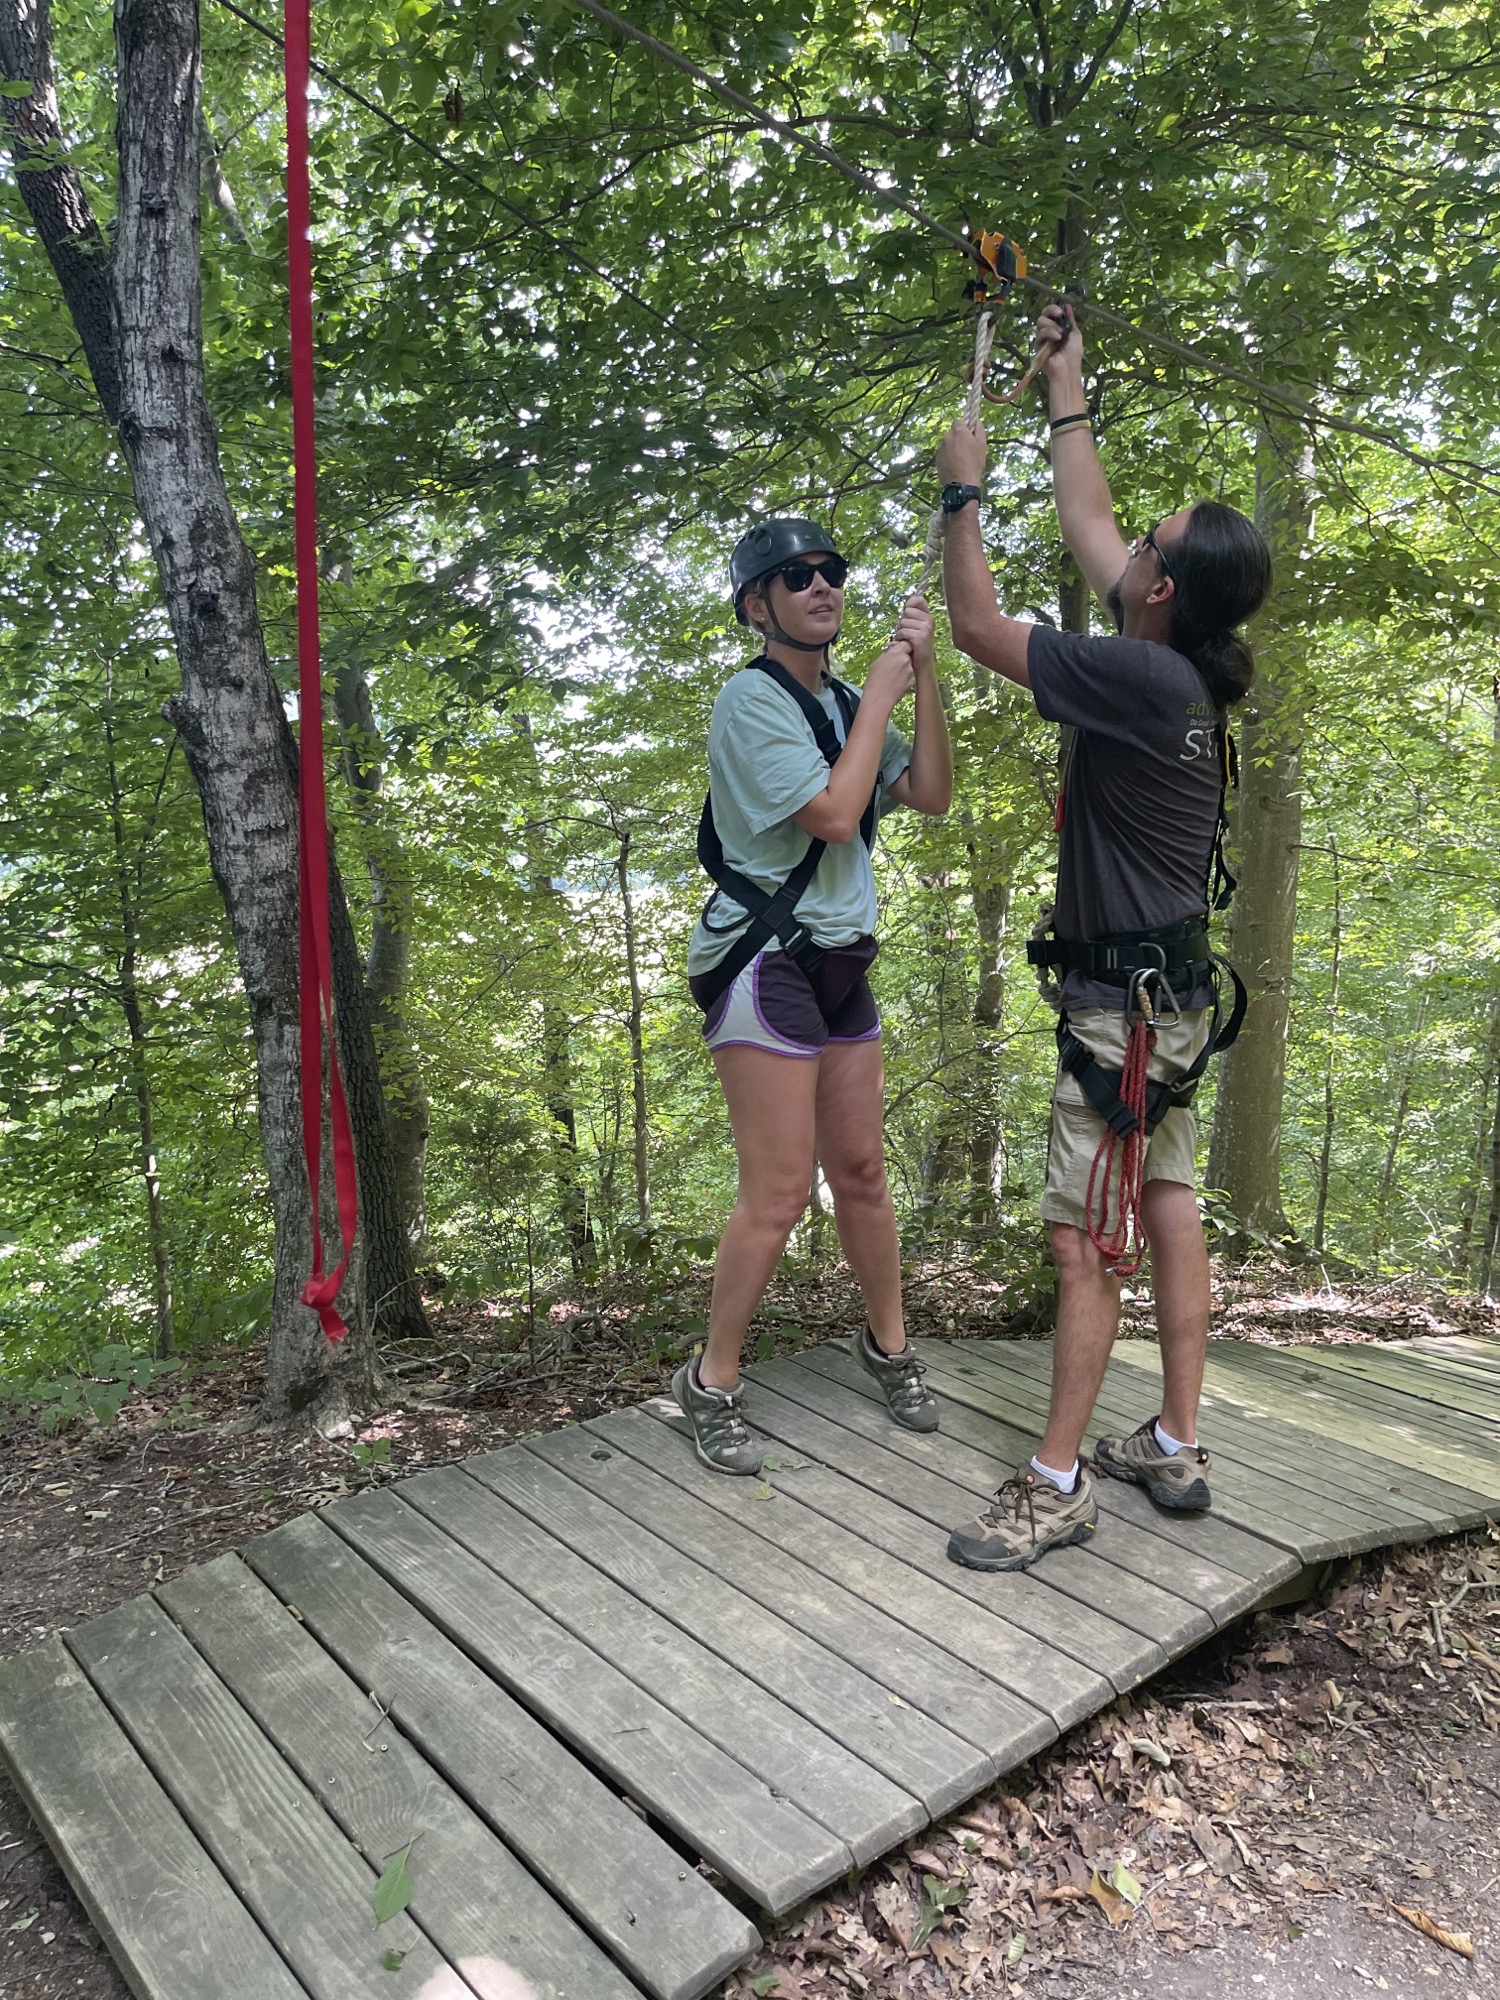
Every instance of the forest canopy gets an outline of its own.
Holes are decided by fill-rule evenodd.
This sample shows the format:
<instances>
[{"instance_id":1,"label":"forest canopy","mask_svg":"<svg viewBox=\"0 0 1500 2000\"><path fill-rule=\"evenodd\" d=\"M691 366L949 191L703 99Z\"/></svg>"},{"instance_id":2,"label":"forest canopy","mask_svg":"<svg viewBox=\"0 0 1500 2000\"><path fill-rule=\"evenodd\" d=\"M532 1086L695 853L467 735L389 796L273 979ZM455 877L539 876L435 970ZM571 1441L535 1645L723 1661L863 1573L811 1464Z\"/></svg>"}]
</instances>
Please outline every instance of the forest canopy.
<instances>
[{"instance_id":1,"label":"forest canopy","mask_svg":"<svg viewBox=\"0 0 1500 2000\"><path fill-rule=\"evenodd\" d=\"M1491 6L1251 0L1230 19L1195 0L866 7L844 0L621 11L735 98L571 4L328 4L317 8L312 112L322 569L330 811L359 963L340 1003L366 1018L389 1140L387 1211L424 1283L470 1298L623 1266L703 1261L733 1190L727 1128L683 974L686 939L707 887L693 854L713 696L748 652L727 603L727 549L749 518L789 510L827 521L854 560L840 669L858 682L920 570L937 438L960 409L974 325L954 235L1000 227L1024 245L1035 276L1083 302L1090 410L1127 532L1207 495L1254 512L1277 553L1232 816L1243 889L1224 937L1254 994L1248 1032L1198 1100L1214 1222L1321 1260L1490 1288L1500 1219L1500 265L1494 245L1500 50ZM131 0L117 46L106 10L57 0L44 77L34 10L0 0L0 95L11 162L0 205L0 1371L24 1382L111 1342L144 1353L261 1337L280 1310L272 1236L296 1231L274 1131L273 989L222 858L234 816L195 677L211 649L178 591L142 403L182 356L140 347L153 101L200 219L178 301L201 313L202 451L249 558L245 636L272 693L244 770L285 780L296 723L281 48L267 1ZM955 654L939 622L959 785L947 819L888 818L879 862L890 1172L909 1254L963 1253L1024 1296L1035 1287L1053 1024L1023 950L1051 882L1059 742L1026 701ZM992 408L984 530L1005 612L1084 629L1091 613L1052 514L1044 404ZM996 376L1019 376L1043 292L1001 304ZM828 1255L817 1189L795 1255ZM98 277L110 295L102 334L79 303ZM170 87L150 59L184 50Z\"/></svg>"}]
</instances>

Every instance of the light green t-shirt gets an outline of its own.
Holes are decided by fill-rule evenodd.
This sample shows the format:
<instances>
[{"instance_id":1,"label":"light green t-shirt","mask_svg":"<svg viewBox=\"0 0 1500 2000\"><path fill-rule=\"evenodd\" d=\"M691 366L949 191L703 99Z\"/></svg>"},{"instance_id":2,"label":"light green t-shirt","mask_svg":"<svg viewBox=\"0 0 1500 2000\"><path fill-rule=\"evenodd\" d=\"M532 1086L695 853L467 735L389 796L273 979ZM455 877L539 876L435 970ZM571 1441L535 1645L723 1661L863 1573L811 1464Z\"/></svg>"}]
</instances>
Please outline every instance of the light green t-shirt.
<instances>
[{"instance_id":1,"label":"light green t-shirt","mask_svg":"<svg viewBox=\"0 0 1500 2000\"><path fill-rule=\"evenodd\" d=\"M793 871L807 849L809 837L791 817L827 787L830 770L799 707L766 672L749 667L734 674L718 694L712 714L708 745L713 816L727 863L772 894ZM829 843L795 913L817 942L826 947L849 945L874 930L878 908L871 855L857 832L848 843ZM731 948L747 915L740 905L717 890L691 936L688 960L689 976L709 971ZM877 788L877 817L894 806L888 788L911 763L911 743L892 726L887 727ZM842 718L830 682L819 696L841 741L844 735Z\"/></svg>"}]
</instances>

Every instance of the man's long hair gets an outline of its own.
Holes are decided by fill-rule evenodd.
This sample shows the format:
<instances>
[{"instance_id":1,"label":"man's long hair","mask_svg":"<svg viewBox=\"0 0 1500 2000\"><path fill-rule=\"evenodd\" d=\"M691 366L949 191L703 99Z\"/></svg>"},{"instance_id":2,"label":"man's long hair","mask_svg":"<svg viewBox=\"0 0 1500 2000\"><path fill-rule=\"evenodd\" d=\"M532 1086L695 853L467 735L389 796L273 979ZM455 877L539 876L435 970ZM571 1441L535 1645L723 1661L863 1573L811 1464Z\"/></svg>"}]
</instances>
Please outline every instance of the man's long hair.
<instances>
[{"instance_id":1,"label":"man's long hair","mask_svg":"<svg viewBox=\"0 0 1500 2000\"><path fill-rule=\"evenodd\" d=\"M1253 523L1236 509L1217 501L1203 500L1193 504L1184 534L1168 553L1174 582L1170 644L1189 659L1204 677L1216 707L1227 708L1245 697L1254 676L1254 658L1248 643L1234 630L1262 606L1272 587L1272 558L1267 542Z\"/></svg>"}]
</instances>

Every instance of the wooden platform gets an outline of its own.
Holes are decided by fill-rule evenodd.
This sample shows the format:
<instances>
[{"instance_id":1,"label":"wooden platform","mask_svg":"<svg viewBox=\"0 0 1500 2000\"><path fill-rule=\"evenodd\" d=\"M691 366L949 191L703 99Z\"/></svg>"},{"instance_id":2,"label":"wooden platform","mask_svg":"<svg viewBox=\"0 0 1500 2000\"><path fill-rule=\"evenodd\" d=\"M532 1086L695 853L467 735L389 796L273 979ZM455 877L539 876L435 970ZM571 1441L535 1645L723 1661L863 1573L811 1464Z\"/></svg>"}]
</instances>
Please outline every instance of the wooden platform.
<instances>
[{"instance_id":1,"label":"wooden platform","mask_svg":"<svg viewBox=\"0 0 1500 2000\"><path fill-rule=\"evenodd\" d=\"M1213 1450L1214 1513L1198 1519L1160 1515L1138 1489L1100 1481L1101 1526L1091 1546L1052 1553L1031 1575L979 1576L944 1560L945 1539L1034 1446L1045 1404L1050 1348L1035 1343L926 1343L920 1348L943 1406L939 1434L900 1432L840 1345L753 1370L747 1413L771 1442L763 1481L725 1479L698 1465L671 1404L652 1403L367 1493L301 1519L0 1668L0 1754L136 1993L158 2000L575 2000L691 2000L715 1987L758 1943L749 1911L783 1912L951 1809L1310 1566L1342 1554L1450 1533L1500 1513L1500 1349L1454 1338L1383 1347L1280 1349L1214 1344L1202 1428ZM1131 1428L1156 1407L1154 1346L1120 1345L1097 1413L1103 1429ZM370 1894L385 1861L412 1841L410 1909L376 1929Z\"/></svg>"}]
</instances>

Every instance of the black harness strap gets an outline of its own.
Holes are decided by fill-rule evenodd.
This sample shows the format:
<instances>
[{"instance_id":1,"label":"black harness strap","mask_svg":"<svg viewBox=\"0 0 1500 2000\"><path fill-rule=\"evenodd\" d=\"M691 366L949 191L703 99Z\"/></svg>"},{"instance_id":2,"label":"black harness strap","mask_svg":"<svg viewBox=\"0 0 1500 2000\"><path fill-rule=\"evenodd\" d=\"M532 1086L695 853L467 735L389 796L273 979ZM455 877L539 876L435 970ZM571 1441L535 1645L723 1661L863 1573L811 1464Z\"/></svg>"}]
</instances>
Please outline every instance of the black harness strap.
<instances>
[{"instance_id":1,"label":"black harness strap","mask_svg":"<svg viewBox=\"0 0 1500 2000\"><path fill-rule=\"evenodd\" d=\"M1215 959L1213 966L1215 992L1207 1037L1192 1065L1180 1078L1170 1081L1147 1080L1145 1133L1150 1137L1170 1109L1190 1105L1211 1059L1235 1042L1242 1026L1248 998L1245 987L1233 968ZM1120 1095L1122 1070L1106 1068L1071 1031L1065 1012L1056 1026L1060 1066L1075 1077L1095 1112L1122 1140L1137 1129L1137 1119ZM1235 995L1228 1021L1220 1029L1219 968L1229 972Z\"/></svg>"},{"instance_id":2,"label":"black harness strap","mask_svg":"<svg viewBox=\"0 0 1500 2000\"><path fill-rule=\"evenodd\" d=\"M772 895L727 863L714 821L711 792L705 796L696 846L700 862L715 884L748 913L739 936L724 958L698 981L700 1004L707 1013L738 975L774 937L805 972L814 973L826 954L794 914L822 859L827 843L814 837L794 870ZM799 706L830 769L844 748L823 706L785 667L763 656L750 664L767 674ZM859 695L836 679L831 683L847 740L859 703ZM859 832L868 850L873 846L878 783L862 815ZM705 925L715 897L710 897L704 912Z\"/></svg>"},{"instance_id":3,"label":"black harness strap","mask_svg":"<svg viewBox=\"0 0 1500 2000\"><path fill-rule=\"evenodd\" d=\"M1213 997L1208 1036L1192 1066L1177 1080L1146 1082L1145 1131L1152 1134L1170 1109L1190 1104L1212 1058L1232 1045L1241 1031L1248 1003L1248 992L1234 967L1212 953L1206 915L1143 931L1112 934L1091 940L1033 939L1027 946L1028 962L1127 986L1133 993L1137 982L1166 988L1169 1001L1175 990L1190 991L1206 978L1212 982ZM1096 1113L1121 1140L1137 1130L1138 1119L1120 1095L1122 1070L1106 1068L1071 1031L1065 1010L1056 1025L1060 1066L1075 1078ZM1214 836L1205 880L1204 907L1211 914L1227 907L1238 885L1225 857L1228 791L1238 785L1237 750L1221 709L1215 733L1220 765L1220 784ZM1220 1027L1222 974L1230 976L1234 997L1228 1020Z\"/></svg>"}]
</instances>

